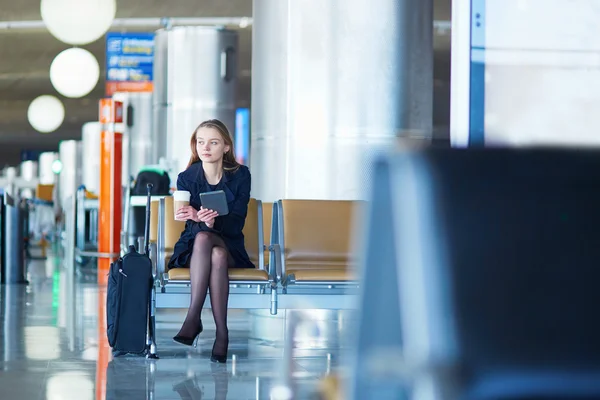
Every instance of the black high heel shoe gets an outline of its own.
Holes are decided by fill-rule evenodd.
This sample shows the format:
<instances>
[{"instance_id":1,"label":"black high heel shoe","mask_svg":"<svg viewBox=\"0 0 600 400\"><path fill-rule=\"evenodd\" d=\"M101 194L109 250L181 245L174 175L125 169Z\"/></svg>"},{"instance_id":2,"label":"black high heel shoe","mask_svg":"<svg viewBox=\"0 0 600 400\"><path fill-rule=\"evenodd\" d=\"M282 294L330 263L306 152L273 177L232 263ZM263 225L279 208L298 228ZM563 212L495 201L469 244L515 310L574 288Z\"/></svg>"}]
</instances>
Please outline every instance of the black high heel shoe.
<instances>
[{"instance_id":1,"label":"black high heel shoe","mask_svg":"<svg viewBox=\"0 0 600 400\"><path fill-rule=\"evenodd\" d=\"M193 346L196 347L197 343L200 333L202 333L203 329L202 321L200 321L200 324L198 332L192 337L188 337L180 335L177 335L172 338L175 342L189 346Z\"/></svg>"},{"instance_id":2,"label":"black high heel shoe","mask_svg":"<svg viewBox=\"0 0 600 400\"><path fill-rule=\"evenodd\" d=\"M210 360L215 363L219 363L223 364L226 363L227 357L228 341L228 335L227 335L225 347L225 353L224 355L218 354L215 353L215 348L218 339L215 339L215 342L214 342Z\"/></svg>"}]
</instances>

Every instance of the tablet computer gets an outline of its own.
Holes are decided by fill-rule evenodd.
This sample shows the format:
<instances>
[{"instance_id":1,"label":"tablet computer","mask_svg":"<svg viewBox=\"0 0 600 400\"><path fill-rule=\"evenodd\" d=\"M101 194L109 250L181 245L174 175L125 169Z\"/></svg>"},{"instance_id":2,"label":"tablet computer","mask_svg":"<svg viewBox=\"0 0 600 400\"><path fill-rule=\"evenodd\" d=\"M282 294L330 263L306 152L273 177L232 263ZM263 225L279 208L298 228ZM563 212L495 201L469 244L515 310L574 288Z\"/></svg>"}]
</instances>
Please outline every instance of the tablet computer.
<instances>
[{"instance_id":1,"label":"tablet computer","mask_svg":"<svg viewBox=\"0 0 600 400\"><path fill-rule=\"evenodd\" d=\"M212 210L217 212L219 216L223 216L229 213L228 205L226 197L225 192L221 190L209 192L204 193L200 193L200 199L202 207L208 209Z\"/></svg>"}]
</instances>

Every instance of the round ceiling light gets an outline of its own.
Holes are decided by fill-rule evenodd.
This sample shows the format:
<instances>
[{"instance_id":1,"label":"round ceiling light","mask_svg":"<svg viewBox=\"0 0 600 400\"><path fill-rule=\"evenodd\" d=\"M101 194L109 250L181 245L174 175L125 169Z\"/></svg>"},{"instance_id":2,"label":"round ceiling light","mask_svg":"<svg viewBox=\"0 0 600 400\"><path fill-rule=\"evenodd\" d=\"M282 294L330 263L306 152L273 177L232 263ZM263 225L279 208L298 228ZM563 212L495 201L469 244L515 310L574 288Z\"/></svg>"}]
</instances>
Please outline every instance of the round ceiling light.
<instances>
[{"instance_id":1,"label":"round ceiling light","mask_svg":"<svg viewBox=\"0 0 600 400\"><path fill-rule=\"evenodd\" d=\"M58 98L48 95L42 95L32 101L29 106L27 114L28 120L32 127L39 132L46 133L52 132L59 128L64 119L65 111L63 104Z\"/></svg>"},{"instance_id":2,"label":"round ceiling light","mask_svg":"<svg viewBox=\"0 0 600 400\"><path fill-rule=\"evenodd\" d=\"M98 83L100 71L99 65L96 59L89 51L79 48L70 48L59 53L52 62L50 69L50 79L54 87L58 92L66 97L75 98L80 98L90 93Z\"/></svg>"},{"instance_id":3,"label":"round ceiling light","mask_svg":"<svg viewBox=\"0 0 600 400\"><path fill-rule=\"evenodd\" d=\"M53 173L59 175L62 170L62 163L61 161L57 159L58 160L54 160L52 164L52 171Z\"/></svg>"},{"instance_id":4,"label":"round ceiling light","mask_svg":"<svg viewBox=\"0 0 600 400\"><path fill-rule=\"evenodd\" d=\"M41 0L40 10L42 18L47 28L54 37L63 42L73 45L84 45L95 41L102 37L109 29L115 17L116 11L116 0Z\"/></svg>"}]
</instances>

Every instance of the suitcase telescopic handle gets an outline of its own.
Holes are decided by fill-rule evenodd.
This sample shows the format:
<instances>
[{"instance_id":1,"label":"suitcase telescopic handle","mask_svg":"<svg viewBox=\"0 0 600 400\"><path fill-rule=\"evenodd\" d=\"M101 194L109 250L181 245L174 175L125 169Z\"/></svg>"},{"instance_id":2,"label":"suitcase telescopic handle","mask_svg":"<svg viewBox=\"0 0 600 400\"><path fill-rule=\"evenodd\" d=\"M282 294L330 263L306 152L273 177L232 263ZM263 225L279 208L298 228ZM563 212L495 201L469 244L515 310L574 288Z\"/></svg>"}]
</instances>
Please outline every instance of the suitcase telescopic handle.
<instances>
[{"instance_id":1,"label":"suitcase telescopic handle","mask_svg":"<svg viewBox=\"0 0 600 400\"><path fill-rule=\"evenodd\" d=\"M149 183L147 185L147 199L146 210L145 231L144 236L145 248L145 252L148 257L150 253L149 239L150 231L151 208L151 201L153 184Z\"/></svg>"}]
</instances>

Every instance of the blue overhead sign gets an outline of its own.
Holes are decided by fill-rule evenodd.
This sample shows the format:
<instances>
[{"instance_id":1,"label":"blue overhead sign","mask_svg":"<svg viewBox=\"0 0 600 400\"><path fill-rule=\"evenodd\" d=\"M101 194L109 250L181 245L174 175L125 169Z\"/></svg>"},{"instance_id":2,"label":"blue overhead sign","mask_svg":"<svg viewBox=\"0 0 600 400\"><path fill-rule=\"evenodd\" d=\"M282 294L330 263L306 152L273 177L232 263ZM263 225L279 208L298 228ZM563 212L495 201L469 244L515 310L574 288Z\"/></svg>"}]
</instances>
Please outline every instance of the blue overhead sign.
<instances>
[{"instance_id":1,"label":"blue overhead sign","mask_svg":"<svg viewBox=\"0 0 600 400\"><path fill-rule=\"evenodd\" d=\"M106 90L108 97L117 91L152 91L154 50L154 33L108 33L106 39Z\"/></svg>"}]
</instances>

